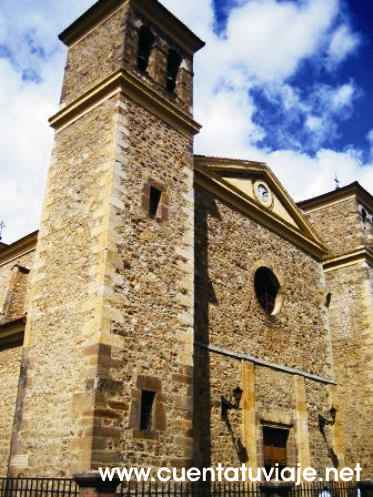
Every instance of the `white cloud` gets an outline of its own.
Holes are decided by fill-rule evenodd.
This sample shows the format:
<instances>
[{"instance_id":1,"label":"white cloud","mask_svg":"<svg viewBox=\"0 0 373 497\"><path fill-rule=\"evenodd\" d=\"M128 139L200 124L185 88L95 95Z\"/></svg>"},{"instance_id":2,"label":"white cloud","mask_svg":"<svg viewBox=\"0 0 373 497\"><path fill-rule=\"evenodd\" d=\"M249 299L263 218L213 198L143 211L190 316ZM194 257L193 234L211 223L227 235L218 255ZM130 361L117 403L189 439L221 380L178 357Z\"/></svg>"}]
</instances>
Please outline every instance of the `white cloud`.
<instances>
[{"instance_id":1,"label":"white cloud","mask_svg":"<svg viewBox=\"0 0 373 497\"><path fill-rule=\"evenodd\" d=\"M369 144L370 148L370 155L373 162L373 129L371 129L367 134L366 138Z\"/></svg>"},{"instance_id":2,"label":"white cloud","mask_svg":"<svg viewBox=\"0 0 373 497\"><path fill-rule=\"evenodd\" d=\"M263 82L284 81L295 73L299 65L305 58L310 57L317 52L337 13L338 5L338 0L314 0L300 3L290 2L278 2L274 0L253 0L234 9L228 19L227 32L226 55L232 63L244 65L250 75Z\"/></svg>"},{"instance_id":3,"label":"white cloud","mask_svg":"<svg viewBox=\"0 0 373 497\"><path fill-rule=\"evenodd\" d=\"M318 133L324 128L323 119L317 116L313 115L309 115L306 119L305 126L313 133Z\"/></svg>"},{"instance_id":4,"label":"white cloud","mask_svg":"<svg viewBox=\"0 0 373 497\"><path fill-rule=\"evenodd\" d=\"M162 0L161 3L173 13L177 17L196 32L201 37L206 38L210 37L214 22L213 0L206 0L200 1L192 0L188 1L182 0Z\"/></svg>"},{"instance_id":5,"label":"white cloud","mask_svg":"<svg viewBox=\"0 0 373 497\"><path fill-rule=\"evenodd\" d=\"M308 146L313 149L318 149L327 141L339 137L338 123L347 119L351 116L354 101L361 95L353 82L334 87L327 85L320 85L300 104L299 111L305 114L304 132L309 133L308 140Z\"/></svg>"},{"instance_id":6,"label":"white cloud","mask_svg":"<svg viewBox=\"0 0 373 497\"><path fill-rule=\"evenodd\" d=\"M373 182L373 164L369 164L364 167L358 152L352 149L344 152L339 152L328 149L322 149L313 157L307 154L286 150L276 151L267 155L266 158L275 172L284 183L286 187L296 200L308 198L333 189L335 176L336 174L343 185L359 180L364 187L369 190Z\"/></svg>"},{"instance_id":7,"label":"white cloud","mask_svg":"<svg viewBox=\"0 0 373 497\"><path fill-rule=\"evenodd\" d=\"M40 207L40 202L43 192L52 138L47 122L55 107L56 92L50 90L60 82L50 85L52 77L48 76L47 82L38 85L33 83L25 83L7 60L0 58L0 79L2 83L0 98L0 151L1 176L0 189L0 217L4 218L7 226L6 233L8 239L33 230L37 227Z\"/></svg>"},{"instance_id":8,"label":"white cloud","mask_svg":"<svg viewBox=\"0 0 373 497\"><path fill-rule=\"evenodd\" d=\"M205 131L201 134L199 142L199 147L207 154L213 155L218 153L233 157L238 157L247 154L247 141L253 144L257 143L264 135L264 130L253 122L253 115L255 111L255 106L253 101L249 96L247 92L234 90L226 88L219 91L216 96L205 102L200 110L204 117L204 125ZM245 108L245 112L241 111Z\"/></svg>"},{"instance_id":9,"label":"white cloud","mask_svg":"<svg viewBox=\"0 0 373 497\"><path fill-rule=\"evenodd\" d=\"M367 139L372 146L373 144L373 129L372 129L368 132L367 136Z\"/></svg>"},{"instance_id":10,"label":"white cloud","mask_svg":"<svg viewBox=\"0 0 373 497\"><path fill-rule=\"evenodd\" d=\"M332 69L338 64L345 60L349 55L356 51L360 43L360 38L357 34L352 32L350 27L346 24L342 24L335 30L331 38L327 54L328 58L328 62Z\"/></svg>"},{"instance_id":11,"label":"white cloud","mask_svg":"<svg viewBox=\"0 0 373 497\"><path fill-rule=\"evenodd\" d=\"M324 140L338 133L338 120L350 112L358 91L353 81L331 87L320 84L306 91L290 82L305 60L327 60L334 63L341 62L358 47L358 38L345 23L340 21L337 30L332 30L339 18L340 0L304 0L300 2L268 0L236 0L229 16L224 37L213 32L214 17L212 0L163 0L164 4L206 41L208 45L196 56L196 118L205 126L196 143L196 152L267 161L296 199L317 194L332 188L335 172L344 183L358 179L368 188L372 183L373 164L362 167L359 153L354 150L340 152L323 148ZM0 47L6 45L12 54L12 60L0 58L0 151L0 216L7 223L6 237L9 242L37 227L52 139L47 120L56 108L59 97L65 52L57 40L57 34L87 8L93 4L95 0L67 0L63 2L38 0L19 0L15 9L13 0L2 0L0 12ZM261 147L261 140L273 131L264 122L260 126L257 119L261 110L254 94L259 88L284 115L284 126L278 130L285 144L282 150L274 151ZM290 144L298 148L303 140L321 148L314 156L288 149ZM40 76L42 82L23 81L21 73L30 69ZM286 121L299 123L301 135L293 136L287 132Z\"/></svg>"},{"instance_id":12,"label":"white cloud","mask_svg":"<svg viewBox=\"0 0 373 497\"><path fill-rule=\"evenodd\" d=\"M339 111L351 106L353 101L353 99L356 93L356 89L352 83L348 83L343 85L339 87L332 97L331 104L335 111Z\"/></svg>"},{"instance_id":13,"label":"white cloud","mask_svg":"<svg viewBox=\"0 0 373 497\"><path fill-rule=\"evenodd\" d=\"M14 9L14 1L2 0L0 12L0 46L5 46L12 58L0 58L0 217L6 224L4 239L9 242L38 228L40 212L53 136L48 124L48 119L57 109L63 74L65 51L57 39L58 32L70 21L93 2L69 0L64 2L24 1L18 3L18 9ZM26 69L35 71L40 79L40 84L23 80L23 73Z\"/></svg>"}]
</instances>

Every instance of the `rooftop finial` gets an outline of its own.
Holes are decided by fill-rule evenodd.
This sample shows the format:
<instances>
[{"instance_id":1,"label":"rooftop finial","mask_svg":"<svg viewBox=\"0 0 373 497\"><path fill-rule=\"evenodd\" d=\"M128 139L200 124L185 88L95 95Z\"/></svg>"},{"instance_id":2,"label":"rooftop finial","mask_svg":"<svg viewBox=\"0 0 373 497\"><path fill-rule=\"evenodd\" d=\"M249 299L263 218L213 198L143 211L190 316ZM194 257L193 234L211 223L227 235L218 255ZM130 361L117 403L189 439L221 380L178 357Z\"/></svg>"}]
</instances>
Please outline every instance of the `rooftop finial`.
<instances>
[{"instance_id":1,"label":"rooftop finial","mask_svg":"<svg viewBox=\"0 0 373 497\"><path fill-rule=\"evenodd\" d=\"M3 230L4 230L6 226L4 222L1 219L0 224L0 242L2 239Z\"/></svg>"},{"instance_id":2,"label":"rooftop finial","mask_svg":"<svg viewBox=\"0 0 373 497\"><path fill-rule=\"evenodd\" d=\"M336 173L335 175L335 179L334 179L336 187L335 188L336 190L340 189L340 181Z\"/></svg>"}]
</instances>

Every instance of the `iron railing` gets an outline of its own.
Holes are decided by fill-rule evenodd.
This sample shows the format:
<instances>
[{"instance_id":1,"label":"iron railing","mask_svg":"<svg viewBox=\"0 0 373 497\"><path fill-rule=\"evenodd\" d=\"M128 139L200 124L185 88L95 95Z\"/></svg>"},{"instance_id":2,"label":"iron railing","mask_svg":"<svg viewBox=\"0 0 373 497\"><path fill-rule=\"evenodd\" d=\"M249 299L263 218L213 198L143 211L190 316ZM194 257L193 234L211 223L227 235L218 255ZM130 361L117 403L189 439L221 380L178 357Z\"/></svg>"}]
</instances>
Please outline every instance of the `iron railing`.
<instances>
[{"instance_id":1,"label":"iron railing","mask_svg":"<svg viewBox=\"0 0 373 497\"><path fill-rule=\"evenodd\" d=\"M204 483L200 482L192 483L174 483L172 482L164 484L156 482L154 483L142 483L133 482L122 484L119 488L119 493L120 497L262 497L259 487L242 483Z\"/></svg>"},{"instance_id":2,"label":"iron railing","mask_svg":"<svg viewBox=\"0 0 373 497\"><path fill-rule=\"evenodd\" d=\"M141 483L133 482L131 483L122 484L119 488L120 497L268 497L268 493L264 491L261 485L257 485L245 483L222 483L218 482L206 483L170 483L166 484L158 483ZM293 487L289 494L289 497L360 497L355 483L325 483L317 482L317 483L297 485Z\"/></svg>"},{"instance_id":3,"label":"iron railing","mask_svg":"<svg viewBox=\"0 0 373 497\"><path fill-rule=\"evenodd\" d=\"M206 483L197 482L193 483L147 483L130 482L121 484L118 488L118 497L268 497L260 485L240 483L220 483L216 482ZM71 479L51 478L0 478L0 497L79 497L79 488L75 481ZM325 483L317 482L293 487L287 497L360 497L356 484L352 483Z\"/></svg>"},{"instance_id":4,"label":"iron railing","mask_svg":"<svg viewBox=\"0 0 373 497\"><path fill-rule=\"evenodd\" d=\"M79 497L79 488L75 481L71 479L55 478L0 478L0 497Z\"/></svg>"}]
</instances>

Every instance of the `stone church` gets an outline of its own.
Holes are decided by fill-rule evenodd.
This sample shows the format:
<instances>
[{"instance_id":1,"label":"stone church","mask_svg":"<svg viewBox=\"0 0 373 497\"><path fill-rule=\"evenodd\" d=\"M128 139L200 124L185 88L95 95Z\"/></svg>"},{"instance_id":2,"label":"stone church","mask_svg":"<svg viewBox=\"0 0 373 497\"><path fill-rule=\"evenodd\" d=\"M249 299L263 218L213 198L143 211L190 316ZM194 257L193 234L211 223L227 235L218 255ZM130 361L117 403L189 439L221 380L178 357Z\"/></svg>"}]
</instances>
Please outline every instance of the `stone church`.
<instances>
[{"instance_id":1,"label":"stone church","mask_svg":"<svg viewBox=\"0 0 373 497\"><path fill-rule=\"evenodd\" d=\"M253 467L300 464L318 468L362 464L365 479L373 476L373 197L357 183L296 204L266 163L193 155L193 141L201 126L193 119L193 56L205 44L156 0L100 0L59 36L69 50L59 111L49 120L56 133L40 230L0 249L0 475L65 476L107 465L170 466L249 465Z\"/></svg>"}]
</instances>

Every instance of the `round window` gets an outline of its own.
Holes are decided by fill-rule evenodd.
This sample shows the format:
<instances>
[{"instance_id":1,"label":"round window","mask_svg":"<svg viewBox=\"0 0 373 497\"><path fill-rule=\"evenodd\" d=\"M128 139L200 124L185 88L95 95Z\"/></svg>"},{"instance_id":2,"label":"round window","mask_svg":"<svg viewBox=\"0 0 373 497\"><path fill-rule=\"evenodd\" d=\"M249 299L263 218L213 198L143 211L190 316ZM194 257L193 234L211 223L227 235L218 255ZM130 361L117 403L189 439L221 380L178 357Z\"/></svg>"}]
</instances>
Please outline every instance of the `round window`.
<instances>
[{"instance_id":1,"label":"round window","mask_svg":"<svg viewBox=\"0 0 373 497\"><path fill-rule=\"evenodd\" d=\"M280 284L276 276L269 268L261 267L255 272L255 290L258 301L265 312L269 315L274 316L280 311L282 305L281 290Z\"/></svg>"}]
</instances>

